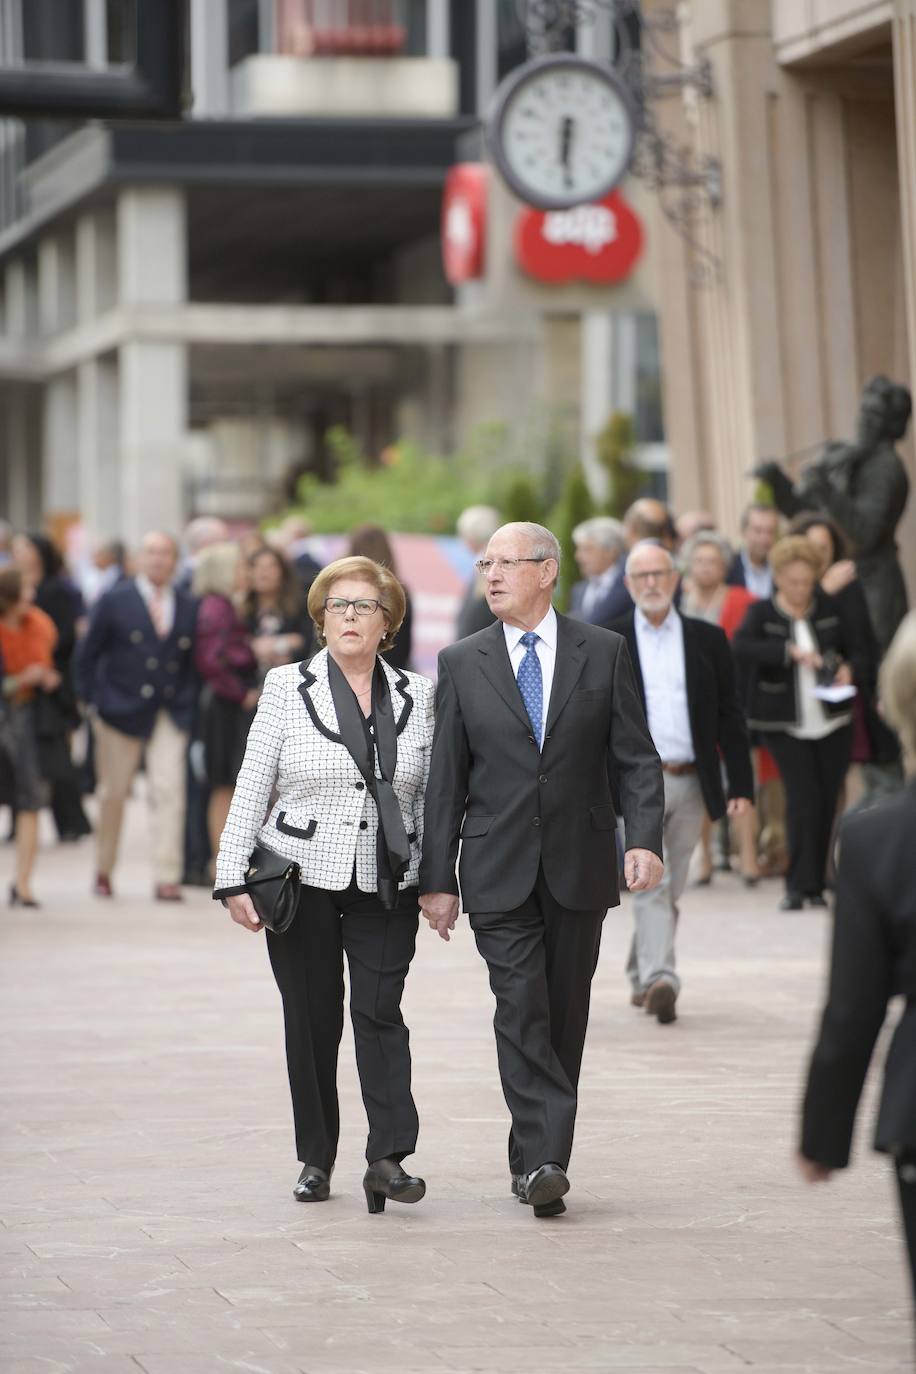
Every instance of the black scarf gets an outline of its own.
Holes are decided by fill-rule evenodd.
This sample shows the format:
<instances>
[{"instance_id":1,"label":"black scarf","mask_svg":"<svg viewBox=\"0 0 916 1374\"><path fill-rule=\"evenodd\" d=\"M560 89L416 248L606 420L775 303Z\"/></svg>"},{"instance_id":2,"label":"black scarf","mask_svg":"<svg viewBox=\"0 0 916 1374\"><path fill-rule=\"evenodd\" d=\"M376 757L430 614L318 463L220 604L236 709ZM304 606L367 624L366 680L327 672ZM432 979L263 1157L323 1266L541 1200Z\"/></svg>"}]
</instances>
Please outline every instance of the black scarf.
<instances>
[{"instance_id":1,"label":"black scarf","mask_svg":"<svg viewBox=\"0 0 916 1374\"><path fill-rule=\"evenodd\" d=\"M372 704L375 727L375 750L368 748L363 719L356 696L336 661L329 653L327 661L329 684L338 722L341 739L357 766L376 804L379 820L376 838L377 888L382 905L387 910L393 910L397 904L399 882L409 867L410 847L399 804L392 785L397 762L397 734L388 682L381 663L377 661L372 683ZM380 777L376 777L373 753L377 753Z\"/></svg>"}]
</instances>

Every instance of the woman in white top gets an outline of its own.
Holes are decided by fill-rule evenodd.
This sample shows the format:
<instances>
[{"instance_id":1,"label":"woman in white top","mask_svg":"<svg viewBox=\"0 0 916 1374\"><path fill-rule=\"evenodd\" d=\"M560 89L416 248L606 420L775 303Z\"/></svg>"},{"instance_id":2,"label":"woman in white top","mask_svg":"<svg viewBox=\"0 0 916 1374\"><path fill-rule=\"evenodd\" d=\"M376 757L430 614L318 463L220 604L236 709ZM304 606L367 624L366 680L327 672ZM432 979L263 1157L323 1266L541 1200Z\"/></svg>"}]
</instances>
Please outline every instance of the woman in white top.
<instances>
[{"instance_id":1,"label":"woman in white top","mask_svg":"<svg viewBox=\"0 0 916 1374\"><path fill-rule=\"evenodd\" d=\"M267 934L269 957L283 1001L298 1158L304 1167L293 1194L301 1202L327 1199L338 1140L337 1053L343 1026L343 955L347 956L357 1064L369 1126L364 1187L370 1212L382 1212L386 1200L418 1202L426 1192L423 1179L406 1174L400 1162L415 1149L419 1123L412 1096L409 1042L399 1005L418 929L417 881L433 721L433 683L417 675L390 668L378 655L393 643L404 614L404 590L391 572L366 558L350 557L331 564L315 578L307 602L322 648L310 662L277 667L267 674L219 850L214 897L225 900L234 921L253 932L262 929L244 884L250 853L257 842L301 866L302 894L295 921L283 935Z\"/></svg>"},{"instance_id":2,"label":"woman in white top","mask_svg":"<svg viewBox=\"0 0 916 1374\"><path fill-rule=\"evenodd\" d=\"M822 906L828 852L837 804L851 756L853 676L851 637L842 610L818 585L822 562L817 549L803 536L789 536L775 545L770 557L775 588L773 597L750 606L733 640L734 655L747 671L747 707L749 727L758 732L775 759L785 786L789 861L782 910L798 910L804 905ZM825 687L842 688L825 701L819 691Z\"/></svg>"}]
</instances>

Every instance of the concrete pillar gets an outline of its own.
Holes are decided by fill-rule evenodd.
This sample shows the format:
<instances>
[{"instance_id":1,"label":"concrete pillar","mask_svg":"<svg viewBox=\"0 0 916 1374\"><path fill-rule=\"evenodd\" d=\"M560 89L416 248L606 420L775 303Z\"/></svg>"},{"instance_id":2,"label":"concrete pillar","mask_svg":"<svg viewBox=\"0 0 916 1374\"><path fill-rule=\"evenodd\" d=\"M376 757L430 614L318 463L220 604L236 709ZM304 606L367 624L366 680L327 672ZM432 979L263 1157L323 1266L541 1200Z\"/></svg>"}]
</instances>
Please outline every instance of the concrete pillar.
<instances>
[{"instance_id":1,"label":"concrete pillar","mask_svg":"<svg viewBox=\"0 0 916 1374\"><path fill-rule=\"evenodd\" d=\"M128 542L136 542L146 529L161 528L177 533L184 519L183 485L188 388L186 347L181 342L134 340L126 341L119 350L119 442L121 485L121 529ZM133 188L120 193L117 209L119 300L123 306L181 303L187 296L187 259L185 205L181 190L171 188Z\"/></svg>"},{"instance_id":2,"label":"concrete pillar","mask_svg":"<svg viewBox=\"0 0 916 1374\"><path fill-rule=\"evenodd\" d=\"M77 460L81 511L84 524L93 537L116 537L122 533L121 490L119 453L120 439L117 359L113 354L80 362L77 371Z\"/></svg>"},{"instance_id":3,"label":"concrete pillar","mask_svg":"<svg viewBox=\"0 0 916 1374\"><path fill-rule=\"evenodd\" d=\"M109 210L87 212L77 221L75 241L76 275L76 321L81 324L90 322L116 305L118 293L118 274L116 244L115 216Z\"/></svg>"},{"instance_id":4,"label":"concrete pillar","mask_svg":"<svg viewBox=\"0 0 916 1374\"><path fill-rule=\"evenodd\" d=\"M212 117L224 115L229 111L228 24L226 0L191 0L191 55L193 100L192 117Z\"/></svg>"},{"instance_id":5,"label":"concrete pillar","mask_svg":"<svg viewBox=\"0 0 916 1374\"><path fill-rule=\"evenodd\" d=\"M44 337L53 336L72 326L76 317L76 277L75 244L72 231L65 229L59 233L45 235L40 241L38 251L38 322L40 334Z\"/></svg>"},{"instance_id":6,"label":"concrete pillar","mask_svg":"<svg viewBox=\"0 0 916 1374\"><path fill-rule=\"evenodd\" d=\"M80 509L80 489L77 462L77 393L75 372L71 371L50 378L45 384L42 402L43 410L42 435L42 491L45 514L50 516L74 513Z\"/></svg>"},{"instance_id":7,"label":"concrete pillar","mask_svg":"<svg viewBox=\"0 0 916 1374\"><path fill-rule=\"evenodd\" d=\"M497 0L478 0L477 13L476 48L475 57L477 81L477 107L479 112L483 113L487 110L498 83L498 25Z\"/></svg>"},{"instance_id":8,"label":"concrete pillar","mask_svg":"<svg viewBox=\"0 0 916 1374\"><path fill-rule=\"evenodd\" d=\"M450 0L426 0L426 55L431 58L446 58L450 56Z\"/></svg>"},{"instance_id":9,"label":"concrete pillar","mask_svg":"<svg viewBox=\"0 0 916 1374\"><path fill-rule=\"evenodd\" d=\"M12 260L5 269L5 310L4 331L7 337L20 340L34 336L37 330L37 292L35 275L26 261L20 258Z\"/></svg>"}]
</instances>

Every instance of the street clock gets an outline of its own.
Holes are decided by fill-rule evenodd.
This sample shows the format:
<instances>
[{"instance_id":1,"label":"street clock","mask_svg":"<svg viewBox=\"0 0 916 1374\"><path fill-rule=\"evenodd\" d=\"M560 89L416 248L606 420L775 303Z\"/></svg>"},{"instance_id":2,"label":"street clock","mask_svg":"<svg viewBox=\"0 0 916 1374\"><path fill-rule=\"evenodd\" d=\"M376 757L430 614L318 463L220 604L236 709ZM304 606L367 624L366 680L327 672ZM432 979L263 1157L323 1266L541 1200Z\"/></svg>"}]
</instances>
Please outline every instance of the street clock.
<instances>
[{"instance_id":1,"label":"street clock","mask_svg":"<svg viewBox=\"0 0 916 1374\"><path fill-rule=\"evenodd\" d=\"M635 117L625 88L613 69L569 53L538 58L513 71L498 88L487 124L488 143L500 173L514 193L528 203L543 210L560 209L601 200L622 181L630 162L635 136Z\"/></svg>"}]
</instances>

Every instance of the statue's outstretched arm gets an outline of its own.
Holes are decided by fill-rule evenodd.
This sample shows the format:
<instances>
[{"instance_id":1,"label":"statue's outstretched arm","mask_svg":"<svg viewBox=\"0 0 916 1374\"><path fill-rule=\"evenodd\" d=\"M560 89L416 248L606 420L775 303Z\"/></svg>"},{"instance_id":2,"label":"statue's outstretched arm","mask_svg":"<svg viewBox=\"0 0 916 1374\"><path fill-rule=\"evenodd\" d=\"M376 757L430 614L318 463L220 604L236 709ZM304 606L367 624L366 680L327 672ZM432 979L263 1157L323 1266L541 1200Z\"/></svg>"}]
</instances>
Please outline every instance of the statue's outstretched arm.
<instances>
[{"instance_id":1,"label":"statue's outstretched arm","mask_svg":"<svg viewBox=\"0 0 916 1374\"><path fill-rule=\"evenodd\" d=\"M772 489L774 503L779 511L789 519L803 508L797 496L792 481L776 460L767 460L757 465L753 470L753 475L769 485Z\"/></svg>"}]
</instances>

